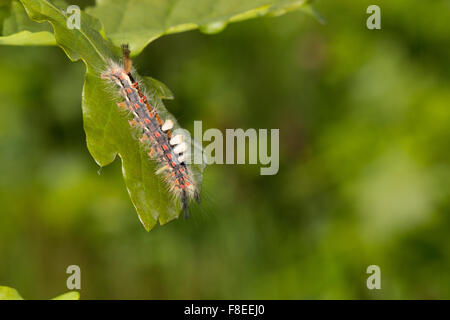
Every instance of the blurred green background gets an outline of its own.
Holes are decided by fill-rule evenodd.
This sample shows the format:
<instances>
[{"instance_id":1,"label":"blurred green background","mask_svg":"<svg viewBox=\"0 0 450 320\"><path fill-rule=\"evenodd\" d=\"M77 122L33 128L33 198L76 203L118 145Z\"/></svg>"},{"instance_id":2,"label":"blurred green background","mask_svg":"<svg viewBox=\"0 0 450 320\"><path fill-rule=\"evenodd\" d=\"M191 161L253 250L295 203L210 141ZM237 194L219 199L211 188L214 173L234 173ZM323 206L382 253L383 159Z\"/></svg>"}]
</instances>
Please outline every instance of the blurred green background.
<instances>
[{"instance_id":1,"label":"blurred green background","mask_svg":"<svg viewBox=\"0 0 450 320\"><path fill-rule=\"evenodd\" d=\"M373 299L450 298L450 167L450 47L449 0L424 1L321 1L316 6L327 21L325 25L299 11L279 18L265 18L234 24L218 35L205 35L196 31L164 37L152 43L135 61L139 73L160 79L174 92L176 99L165 104L183 126L192 131L194 120L203 120L203 128L280 128L280 170L276 176L259 176L259 165L214 165L206 168L202 207L187 220L180 219L146 233L140 223L126 191L120 169L120 159L100 170L87 151L80 107L84 64L70 62L59 47L0 47L0 284L14 287L27 299L49 298L66 291L67 265L80 265L82 274L81 299L195 299L199 298L262 299ZM369 30L365 27L368 4L380 4L383 30ZM366 267L373 264L381 266L381 290L366 289Z\"/></svg>"}]
</instances>

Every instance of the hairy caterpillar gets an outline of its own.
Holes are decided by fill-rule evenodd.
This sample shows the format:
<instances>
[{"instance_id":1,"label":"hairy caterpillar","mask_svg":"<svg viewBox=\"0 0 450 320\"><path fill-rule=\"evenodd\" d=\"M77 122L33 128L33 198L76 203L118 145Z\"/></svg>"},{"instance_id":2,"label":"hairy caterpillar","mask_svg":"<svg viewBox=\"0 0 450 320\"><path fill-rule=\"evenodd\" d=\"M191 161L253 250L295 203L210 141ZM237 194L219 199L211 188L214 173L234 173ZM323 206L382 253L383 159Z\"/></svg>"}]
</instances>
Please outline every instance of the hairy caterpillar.
<instances>
[{"instance_id":1,"label":"hairy caterpillar","mask_svg":"<svg viewBox=\"0 0 450 320\"><path fill-rule=\"evenodd\" d=\"M121 108L128 111L133 115L133 119L129 122L131 126L139 128L140 138L140 142L149 148L148 154L150 158L158 162L157 175L161 175L166 182L169 190L174 196L177 201L181 201L181 205L187 219L188 216L188 205L190 200L200 201L199 190L196 177L188 164L189 150L190 146L184 135L171 133L175 123L171 119L162 120L157 110L151 106L147 99L146 95L138 82L133 77L131 73L132 67L128 45L122 45L123 57L122 65L111 61L106 71L101 74L101 77L110 81L118 88L123 101L117 104Z\"/></svg>"}]
</instances>

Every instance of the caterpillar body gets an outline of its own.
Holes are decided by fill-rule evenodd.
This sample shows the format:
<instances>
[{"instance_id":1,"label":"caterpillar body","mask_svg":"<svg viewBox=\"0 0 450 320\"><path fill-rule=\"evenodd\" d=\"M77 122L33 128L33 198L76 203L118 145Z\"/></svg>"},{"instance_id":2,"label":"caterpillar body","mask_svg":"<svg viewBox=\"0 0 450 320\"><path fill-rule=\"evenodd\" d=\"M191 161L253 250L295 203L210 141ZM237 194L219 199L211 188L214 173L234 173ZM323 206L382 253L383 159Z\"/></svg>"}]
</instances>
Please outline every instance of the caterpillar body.
<instances>
[{"instance_id":1,"label":"caterpillar body","mask_svg":"<svg viewBox=\"0 0 450 320\"><path fill-rule=\"evenodd\" d=\"M101 74L102 79L106 79L115 84L118 89L123 101L117 104L121 108L127 110L133 115L133 119L129 122L131 126L139 128L140 136L140 142L147 146L148 154L150 158L158 162L157 175L161 175L166 182L169 190L174 196L177 201L181 201L181 206L187 219L189 201L193 200L200 201L199 191L196 179L191 169L187 163L189 153L189 141L183 135L171 133L175 123L170 119L163 121L155 108L151 106L143 90L131 74L132 66L128 45L122 45L123 57L123 66L111 61L106 71Z\"/></svg>"}]
</instances>

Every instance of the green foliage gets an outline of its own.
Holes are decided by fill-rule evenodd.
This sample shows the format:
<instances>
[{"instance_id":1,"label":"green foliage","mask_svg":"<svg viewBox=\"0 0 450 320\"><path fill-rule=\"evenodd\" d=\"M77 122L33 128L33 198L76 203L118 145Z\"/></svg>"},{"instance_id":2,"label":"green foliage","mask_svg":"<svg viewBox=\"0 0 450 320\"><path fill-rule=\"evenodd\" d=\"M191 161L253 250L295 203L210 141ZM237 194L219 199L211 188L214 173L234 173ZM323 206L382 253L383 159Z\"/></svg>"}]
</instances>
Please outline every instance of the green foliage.
<instances>
[{"instance_id":1,"label":"green foliage","mask_svg":"<svg viewBox=\"0 0 450 320\"><path fill-rule=\"evenodd\" d=\"M66 16L56 7L47 1L28 1L24 0L23 3L32 18L37 21L50 21L53 27L56 40L72 61L83 60L87 69L82 97L82 105L84 124L88 149L100 166L105 166L112 162L118 153L122 161L122 170L126 185L133 203L145 228L149 231L158 221L163 224L177 217L180 211L180 204L175 202L170 198L170 194L166 192L162 181L154 175L156 163L149 161L147 152L134 137L132 129L121 113L104 82L100 77L100 72L106 69L108 59L118 60L121 52L101 35L101 26L98 20L84 13L81 14L81 30L75 29L71 30L66 27ZM149 84L160 84L155 87L149 87L149 102L160 109L165 110L158 94L168 92L161 83L148 81Z\"/></svg>"},{"instance_id":2,"label":"green foliage","mask_svg":"<svg viewBox=\"0 0 450 320\"><path fill-rule=\"evenodd\" d=\"M4 286L0 286L0 300L23 300L23 299L17 291L18 290L8 287Z\"/></svg>"},{"instance_id":3,"label":"green foliage","mask_svg":"<svg viewBox=\"0 0 450 320\"><path fill-rule=\"evenodd\" d=\"M170 86L177 98L163 103L187 125L200 118L204 128L280 128L280 170L276 176L259 177L259 165L213 165L208 168L201 212L195 212L189 221L175 221L146 234L137 221L124 184L119 160L101 170L101 176L85 145L80 108L84 69L83 63L70 63L62 50L50 47L0 47L0 86L0 279L17 287L25 298L53 297L66 284L66 266L76 263L84 270L82 299L450 299L450 148L450 61L448 1L399 0L382 2L382 30L367 30L364 17L371 0L317 1L317 6L328 22L324 26L298 12L277 19L263 18L229 25L222 33L212 36L195 31L163 37L150 45L135 60L139 70L151 70L151 75ZM366 289L366 268L373 263L381 266L382 290Z\"/></svg>"},{"instance_id":4,"label":"green foliage","mask_svg":"<svg viewBox=\"0 0 450 320\"><path fill-rule=\"evenodd\" d=\"M52 299L53 300L79 300L80 296L80 295L78 291L71 291L66 293L65 293L58 296Z\"/></svg>"},{"instance_id":5,"label":"green foliage","mask_svg":"<svg viewBox=\"0 0 450 320\"><path fill-rule=\"evenodd\" d=\"M117 46L129 42L133 55L137 55L152 41L164 35L182 32L197 28L206 33L216 33L221 31L230 23L265 16L278 16L297 9L302 9L310 13L314 12L308 4L311 0L216 0L186 0L173 2L164 0L140 0L136 2L125 0L115 0L111 1L102 1L97 5L86 9L87 13L99 18L105 28L106 35ZM11 45L55 45L56 43L50 27L47 23L40 24L30 20L19 0L3 0L0 4L0 44ZM48 3L54 3L63 11L68 4L62 0L55 0Z\"/></svg>"},{"instance_id":6,"label":"green foliage","mask_svg":"<svg viewBox=\"0 0 450 320\"><path fill-rule=\"evenodd\" d=\"M117 45L129 41L132 51L136 54L142 51L148 43L164 35L186 31L198 28L204 33L216 33L221 31L230 23L267 15L272 16L280 15L296 9L303 8L308 1L304 0L186 0L177 1L145 0L136 1L120 0L101 1L96 7L90 8L86 11L97 17L103 22L107 36Z\"/></svg>"},{"instance_id":7,"label":"green foliage","mask_svg":"<svg viewBox=\"0 0 450 320\"><path fill-rule=\"evenodd\" d=\"M0 300L24 300L21 295L16 291L18 290L8 287L4 286L0 286ZM53 300L79 300L79 296L80 298L79 292L74 291L70 291L70 292L65 293L58 296L52 299Z\"/></svg>"},{"instance_id":8,"label":"green foliage","mask_svg":"<svg viewBox=\"0 0 450 320\"><path fill-rule=\"evenodd\" d=\"M119 44L129 42L134 53L141 51L148 43L165 33L171 33L189 30L197 26L205 32L219 32L226 23L268 14L280 14L304 5L305 1L263 1L259 0L237 1L205 2L181 1L173 5L166 1L154 0L132 4L128 1L102 1L100 5L89 10L92 15L81 11L80 30L67 28L66 24L68 15L65 11L64 2L51 2L47 0L20 0L32 21L28 20L22 7L17 1L13 1L2 11L10 10L10 16L4 19L4 44L16 44L22 40L22 44L52 44L54 39L72 61L82 60L86 66L86 71L82 99L83 120L88 149L98 165L105 166L111 163L118 154L121 159L123 175L128 192L142 223L146 230L151 230L157 222L164 224L178 217L182 206L167 192L163 181L154 175L156 164L148 160L147 150L142 147L135 138L134 129L129 126L124 116L116 106L116 99L112 98L104 81L100 79L100 72L106 69L108 60L118 60L120 56ZM173 118L165 109L162 99L172 99L173 95L163 83L149 77L144 79L149 95L149 101L162 113ZM199 166L193 166L196 176L201 177L203 168ZM106 34L116 43L112 43L105 36L102 23L106 25ZM54 38L49 34L48 23L53 27ZM99 20L91 15L98 16Z\"/></svg>"},{"instance_id":9,"label":"green foliage","mask_svg":"<svg viewBox=\"0 0 450 320\"><path fill-rule=\"evenodd\" d=\"M0 44L7 45L52 45L56 44L50 25L47 23L41 24L29 19L22 4L17 0L7 1L9 0L2 0L0 3Z\"/></svg>"}]
</instances>

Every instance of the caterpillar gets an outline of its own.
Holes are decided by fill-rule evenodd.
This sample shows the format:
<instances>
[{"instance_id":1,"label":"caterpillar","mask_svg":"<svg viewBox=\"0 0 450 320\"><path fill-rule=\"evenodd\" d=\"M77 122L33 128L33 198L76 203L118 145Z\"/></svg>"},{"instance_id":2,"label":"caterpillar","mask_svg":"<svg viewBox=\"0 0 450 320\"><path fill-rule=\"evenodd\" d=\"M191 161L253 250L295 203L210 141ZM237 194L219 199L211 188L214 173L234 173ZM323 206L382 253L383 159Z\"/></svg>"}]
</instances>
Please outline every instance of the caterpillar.
<instances>
[{"instance_id":1,"label":"caterpillar","mask_svg":"<svg viewBox=\"0 0 450 320\"><path fill-rule=\"evenodd\" d=\"M181 201L181 206L186 219L189 215L188 208L190 200L200 201L199 189L193 172L188 164L189 148L187 139L182 134L172 134L174 123L170 118L163 121L157 110L149 103L144 90L139 83L132 77L132 61L130 57L130 51L126 43L122 47L123 58L122 65L113 61L109 61L107 69L100 76L114 84L119 89L119 93L123 100L117 104L120 109L127 110L133 115L133 119L129 121L130 126L139 128L140 142L145 145L149 158L156 161L158 164L155 174L159 176L162 175L163 179L167 184L169 192L173 194L176 201Z\"/></svg>"}]
</instances>

